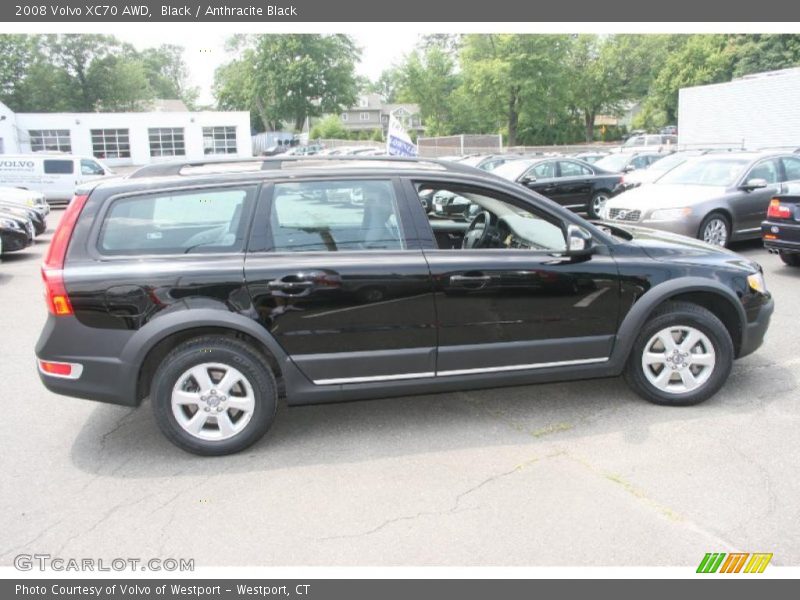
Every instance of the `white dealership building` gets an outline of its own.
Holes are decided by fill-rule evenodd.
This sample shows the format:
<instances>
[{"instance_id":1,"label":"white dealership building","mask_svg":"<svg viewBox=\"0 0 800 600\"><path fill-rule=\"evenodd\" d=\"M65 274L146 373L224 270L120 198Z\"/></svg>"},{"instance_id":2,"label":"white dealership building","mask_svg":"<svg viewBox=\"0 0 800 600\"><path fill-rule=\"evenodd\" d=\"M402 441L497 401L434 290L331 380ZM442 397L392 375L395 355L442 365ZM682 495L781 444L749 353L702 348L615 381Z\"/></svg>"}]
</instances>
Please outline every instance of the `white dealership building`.
<instances>
[{"instance_id":1,"label":"white dealership building","mask_svg":"<svg viewBox=\"0 0 800 600\"><path fill-rule=\"evenodd\" d=\"M96 157L110 166L141 165L159 161L182 159L193 160L208 158L243 158L252 156L250 112L188 111L179 100L154 101L151 111L144 112L36 113L15 113L0 102L0 154L25 154L33 152L61 152Z\"/></svg>"}]
</instances>

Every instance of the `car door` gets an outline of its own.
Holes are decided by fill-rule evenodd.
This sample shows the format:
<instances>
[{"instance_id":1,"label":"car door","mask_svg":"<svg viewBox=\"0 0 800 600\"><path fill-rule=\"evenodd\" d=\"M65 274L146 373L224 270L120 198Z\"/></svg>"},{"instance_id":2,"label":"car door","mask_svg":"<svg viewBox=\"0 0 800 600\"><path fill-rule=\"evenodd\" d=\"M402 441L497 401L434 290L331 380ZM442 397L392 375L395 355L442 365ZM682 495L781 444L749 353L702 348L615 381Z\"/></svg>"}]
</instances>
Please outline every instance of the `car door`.
<instances>
[{"instance_id":1,"label":"car door","mask_svg":"<svg viewBox=\"0 0 800 600\"><path fill-rule=\"evenodd\" d=\"M593 193L593 171L587 167L575 161L567 160L561 160L557 162L558 176L558 185L560 189L559 203L563 206L572 210L586 210L591 200Z\"/></svg>"},{"instance_id":2,"label":"car door","mask_svg":"<svg viewBox=\"0 0 800 600\"><path fill-rule=\"evenodd\" d=\"M753 165L740 181L739 185L742 186L755 179L764 179L767 183L767 187L748 190L740 188L732 203L734 215L733 234L739 236L746 236L760 231L760 225L765 216L770 200L777 192L781 177L779 158L769 158L760 161Z\"/></svg>"},{"instance_id":3,"label":"car door","mask_svg":"<svg viewBox=\"0 0 800 600\"><path fill-rule=\"evenodd\" d=\"M416 181L414 187L445 187L505 215L503 220L532 232L526 239L535 238L536 246L521 247L510 234L504 240L495 236L498 247L468 249L438 246L430 230L419 236L432 240L424 252L432 273L438 319L438 343L437 376L485 372L520 370L558 365L602 362L610 355L616 330L619 307L619 277L616 264L608 249L600 244L592 255L581 260L564 256L564 221L528 200L486 188L439 182ZM417 211L420 228L430 223L419 205Z\"/></svg>"},{"instance_id":4,"label":"car door","mask_svg":"<svg viewBox=\"0 0 800 600\"><path fill-rule=\"evenodd\" d=\"M256 317L309 379L320 386L430 376L434 373L436 340L435 313L429 269L409 218L409 207L392 179L364 179L283 180L266 187L261 197L245 263L245 275Z\"/></svg>"},{"instance_id":5,"label":"car door","mask_svg":"<svg viewBox=\"0 0 800 600\"><path fill-rule=\"evenodd\" d=\"M534 165L521 177L520 182L528 188L549 198L561 204L563 191L559 186L557 160L545 160Z\"/></svg>"}]
</instances>

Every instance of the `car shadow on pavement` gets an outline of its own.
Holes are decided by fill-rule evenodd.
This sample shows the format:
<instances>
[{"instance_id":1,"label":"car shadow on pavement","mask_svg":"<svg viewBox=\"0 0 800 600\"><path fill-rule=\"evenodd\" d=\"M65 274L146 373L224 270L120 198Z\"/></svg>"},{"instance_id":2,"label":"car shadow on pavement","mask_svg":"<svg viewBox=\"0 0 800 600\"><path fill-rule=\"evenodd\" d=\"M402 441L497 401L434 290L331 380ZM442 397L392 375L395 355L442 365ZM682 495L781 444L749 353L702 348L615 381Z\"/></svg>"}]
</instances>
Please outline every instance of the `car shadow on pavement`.
<instances>
[{"instance_id":1,"label":"car shadow on pavement","mask_svg":"<svg viewBox=\"0 0 800 600\"><path fill-rule=\"evenodd\" d=\"M351 463L472 448L488 448L532 444L568 444L577 438L610 434L622 435L624 445L647 443L651 428L665 423L717 418L733 413L752 414L754 419L761 418L765 405L797 391L797 382L792 370L755 355L736 363L728 383L716 396L701 405L683 408L655 406L639 398L618 378L548 384L289 408L281 405L273 427L261 441L239 454L217 458L196 457L173 446L159 432L147 401L138 410L101 404L93 411L76 438L70 455L74 464L89 474L127 478L145 478L264 471L323 464Z\"/></svg>"}]
</instances>

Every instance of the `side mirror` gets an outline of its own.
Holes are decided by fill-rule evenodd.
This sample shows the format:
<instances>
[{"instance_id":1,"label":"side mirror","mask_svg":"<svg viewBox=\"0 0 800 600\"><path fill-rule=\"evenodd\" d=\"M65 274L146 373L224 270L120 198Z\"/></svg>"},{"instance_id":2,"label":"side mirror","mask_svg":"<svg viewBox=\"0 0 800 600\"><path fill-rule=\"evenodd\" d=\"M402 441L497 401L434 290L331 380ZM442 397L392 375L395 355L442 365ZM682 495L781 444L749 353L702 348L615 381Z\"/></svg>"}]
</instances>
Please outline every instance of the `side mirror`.
<instances>
[{"instance_id":1,"label":"side mirror","mask_svg":"<svg viewBox=\"0 0 800 600\"><path fill-rule=\"evenodd\" d=\"M768 182L762 178L754 178L748 180L744 185L740 186L742 190L749 191L766 188L768 186Z\"/></svg>"},{"instance_id":2,"label":"side mirror","mask_svg":"<svg viewBox=\"0 0 800 600\"><path fill-rule=\"evenodd\" d=\"M628 164L630 165L625 166L623 170L624 173L628 173L633 171L637 169L632 165Z\"/></svg>"},{"instance_id":3,"label":"side mirror","mask_svg":"<svg viewBox=\"0 0 800 600\"><path fill-rule=\"evenodd\" d=\"M528 184L536 182L537 178L533 175L526 175L519 181L523 184Z\"/></svg>"},{"instance_id":4,"label":"side mirror","mask_svg":"<svg viewBox=\"0 0 800 600\"><path fill-rule=\"evenodd\" d=\"M566 255L574 257L590 255L593 250L593 239L591 233L582 227L572 224L567 226L566 239L566 247L567 245Z\"/></svg>"}]
</instances>

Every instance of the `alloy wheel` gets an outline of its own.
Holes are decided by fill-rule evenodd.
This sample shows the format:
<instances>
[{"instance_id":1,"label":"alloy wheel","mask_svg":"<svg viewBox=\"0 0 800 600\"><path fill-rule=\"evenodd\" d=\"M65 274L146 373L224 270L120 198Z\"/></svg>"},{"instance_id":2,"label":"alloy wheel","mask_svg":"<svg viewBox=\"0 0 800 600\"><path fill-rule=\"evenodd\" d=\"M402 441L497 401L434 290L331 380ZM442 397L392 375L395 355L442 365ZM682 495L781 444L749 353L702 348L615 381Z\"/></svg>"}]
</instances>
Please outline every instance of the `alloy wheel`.
<instances>
[{"instance_id":1,"label":"alloy wheel","mask_svg":"<svg viewBox=\"0 0 800 600\"><path fill-rule=\"evenodd\" d=\"M252 385L240 371L228 365L220 363L202 363L187 370L178 378L172 390L171 403L172 412L177 422L187 433L202 440L219 441L231 438L241 432L251 420L255 407L255 398Z\"/></svg>"},{"instance_id":2,"label":"alloy wheel","mask_svg":"<svg viewBox=\"0 0 800 600\"><path fill-rule=\"evenodd\" d=\"M716 355L713 345L707 335L695 328L687 326L672 326L661 330L651 337L645 345L642 357L642 367L647 380L658 390L671 394L681 394L694 391L706 383L713 373L716 363Z\"/></svg>"},{"instance_id":3,"label":"alloy wheel","mask_svg":"<svg viewBox=\"0 0 800 600\"><path fill-rule=\"evenodd\" d=\"M715 245L724 247L726 245L728 238L728 227L726 222L721 218L715 217L707 222L703 230L702 239L706 242Z\"/></svg>"}]
</instances>

